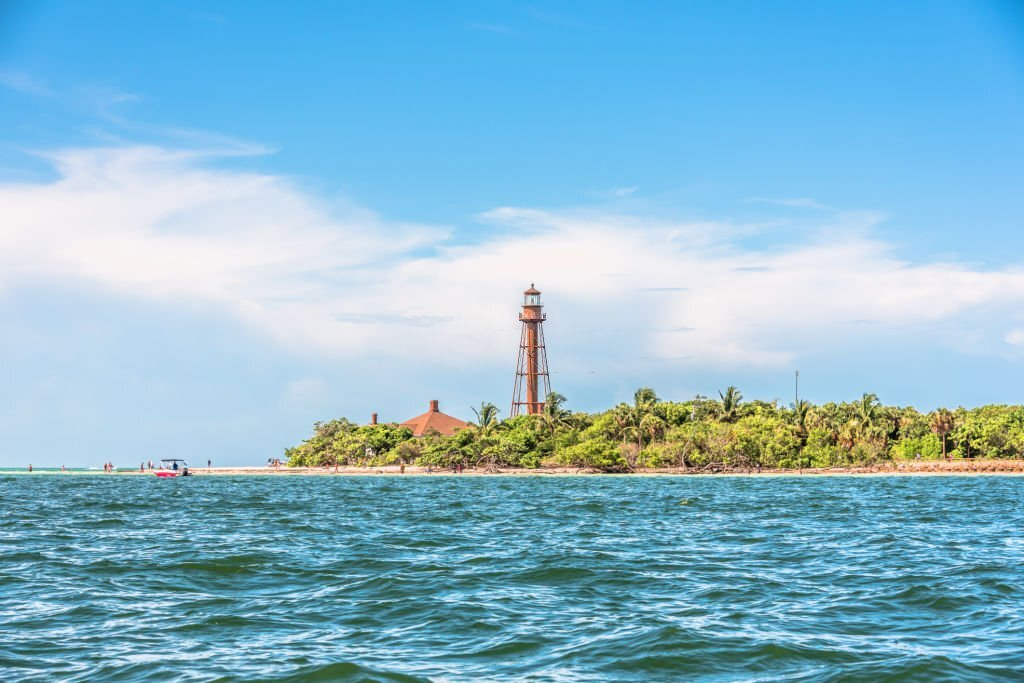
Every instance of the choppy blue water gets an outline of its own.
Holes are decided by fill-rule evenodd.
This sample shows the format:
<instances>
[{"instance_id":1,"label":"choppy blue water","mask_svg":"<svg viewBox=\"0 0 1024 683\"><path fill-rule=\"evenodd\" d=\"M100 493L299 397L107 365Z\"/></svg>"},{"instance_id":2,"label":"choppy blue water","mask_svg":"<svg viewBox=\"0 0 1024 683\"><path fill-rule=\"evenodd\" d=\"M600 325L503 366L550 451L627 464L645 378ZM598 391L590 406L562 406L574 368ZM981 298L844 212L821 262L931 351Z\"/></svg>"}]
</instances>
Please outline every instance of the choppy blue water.
<instances>
[{"instance_id":1,"label":"choppy blue water","mask_svg":"<svg viewBox=\"0 0 1024 683\"><path fill-rule=\"evenodd\" d=\"M171 480L143 477L0 477L0 678L6 680L632 680L954 680L1019 680L1024 664L1024 477L748 478L199 477Z\"/></svg>"}]
</instances>

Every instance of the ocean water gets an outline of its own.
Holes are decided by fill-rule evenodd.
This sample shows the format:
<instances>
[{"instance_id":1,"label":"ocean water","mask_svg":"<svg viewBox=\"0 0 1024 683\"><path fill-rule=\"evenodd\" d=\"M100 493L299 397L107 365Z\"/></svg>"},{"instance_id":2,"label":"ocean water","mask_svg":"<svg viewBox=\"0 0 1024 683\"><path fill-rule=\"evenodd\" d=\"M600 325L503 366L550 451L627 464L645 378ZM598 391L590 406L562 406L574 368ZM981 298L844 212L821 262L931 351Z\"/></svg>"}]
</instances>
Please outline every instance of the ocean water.
<instances>
[{"instance_id":1,"label":"ocean water","mask_svg":"<svg viewBox=\"0 0 1024 683\"><path fill-rule=\"evenodd\" d=\"M176 680L565 681L758 680L1021 680L1024 668L1024 478L1004 477L313 477L54 477L0 476L0 680Z\"/></svg>"}]
</instances>

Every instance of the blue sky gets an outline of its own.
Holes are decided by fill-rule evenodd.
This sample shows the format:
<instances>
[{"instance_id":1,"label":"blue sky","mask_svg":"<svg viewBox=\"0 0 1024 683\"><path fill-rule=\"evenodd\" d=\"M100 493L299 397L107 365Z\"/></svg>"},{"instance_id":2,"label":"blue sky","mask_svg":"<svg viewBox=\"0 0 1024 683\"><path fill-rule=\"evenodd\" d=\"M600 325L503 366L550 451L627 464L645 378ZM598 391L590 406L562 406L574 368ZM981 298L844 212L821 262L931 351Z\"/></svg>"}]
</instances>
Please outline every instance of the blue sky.
<instances>
[{"instance_id":1,"label":"blue sky","mask_svg":"<svg viewBox=\"0 0 1024 683\"><path fill-rule=\"evenodd\" d=\"M506 406L511 394L519 294L532 280L546 293L553 383L577 409L605 408L646 383L678 400L737 384L749 398L791 400L793 370L799 368L804 398L844 401L873 390L886 402L920 406L1018 402L1024 365L1024 12L1013 2L801 3L158 3L2 2L0 6L0 348L0 465L118 463L171 455L226 464L263 462L306 434L312 421L341 415L401 420L420 412L431 397L464 419L482 399Z\"/></svg>"}]
</instances>

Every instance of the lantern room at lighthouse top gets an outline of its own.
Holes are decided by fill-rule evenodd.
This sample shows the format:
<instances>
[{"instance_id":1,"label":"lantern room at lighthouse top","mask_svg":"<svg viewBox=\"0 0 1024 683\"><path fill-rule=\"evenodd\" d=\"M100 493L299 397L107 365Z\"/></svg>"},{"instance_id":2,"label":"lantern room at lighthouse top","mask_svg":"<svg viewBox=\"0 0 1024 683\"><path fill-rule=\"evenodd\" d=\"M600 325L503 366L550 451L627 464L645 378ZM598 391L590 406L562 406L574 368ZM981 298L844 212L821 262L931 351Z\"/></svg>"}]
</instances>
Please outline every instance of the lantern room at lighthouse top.
<instances>
[{"instance_id":1,"label":"lantern room at lighthouse top","mask_svg":"<svg viewBox=\"0 0 1024 683\"><path fill-rule=\"evenodd\" d=\"M540 306L541 304L540 298L541 292L535 288L532 282L530 288L524 291L524 306Z\"/></svg>"},{"instance_id":2,"label":"lantern room at lighthouse top","mask_svg":"<svg viewBox=\"0 0 1024 683\"><path fill-rule=\"evenodd\" d=\"M531 319L537 320L545 317L541 312L542 307L541 298L541 292L531 283L530 288L524 291L523 307L523 311L520 316L520 319L530 320Z\"/></svg>"}]
</instances>

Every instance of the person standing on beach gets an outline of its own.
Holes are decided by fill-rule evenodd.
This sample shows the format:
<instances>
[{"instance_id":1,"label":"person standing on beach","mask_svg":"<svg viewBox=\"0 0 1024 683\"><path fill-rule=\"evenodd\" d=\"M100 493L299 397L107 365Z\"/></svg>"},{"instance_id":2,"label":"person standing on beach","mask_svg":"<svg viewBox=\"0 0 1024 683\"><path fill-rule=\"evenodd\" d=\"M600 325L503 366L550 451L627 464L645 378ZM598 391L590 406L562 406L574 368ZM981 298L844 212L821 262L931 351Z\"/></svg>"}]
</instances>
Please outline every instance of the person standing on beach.
<instances>
[{"instance_id":1,"label":"person standing on beach","mask_svg":"<svg viewBox=\"0 0 1024 683\"><path fill-rule=\"evenodd\" d=\"M212 460L210 459L208 459L208 466L207 464L208 469L212 469Z\"/></svg>"},{"instance_id":2,"label":"person standing on beach","mask_svg":"<svg viewBox=\"0 0 1024 683\"><path fill-rule=\"evenodd\" d=\"M31 462L28 466L28 471L30 474L33 470L33 468Z\"/></svg>"}]
</instances>

